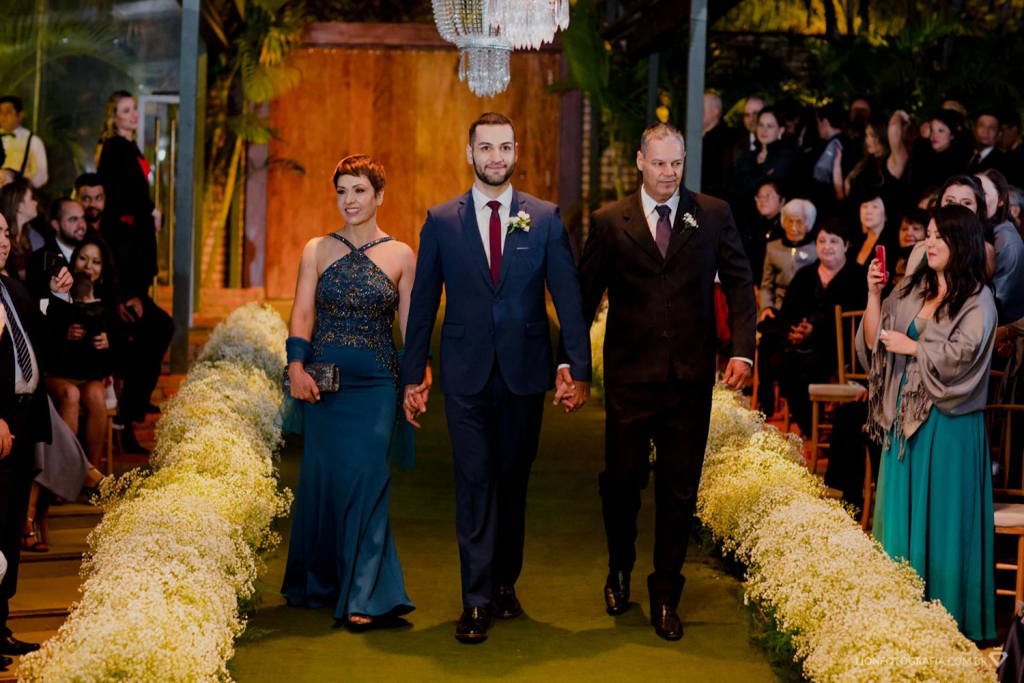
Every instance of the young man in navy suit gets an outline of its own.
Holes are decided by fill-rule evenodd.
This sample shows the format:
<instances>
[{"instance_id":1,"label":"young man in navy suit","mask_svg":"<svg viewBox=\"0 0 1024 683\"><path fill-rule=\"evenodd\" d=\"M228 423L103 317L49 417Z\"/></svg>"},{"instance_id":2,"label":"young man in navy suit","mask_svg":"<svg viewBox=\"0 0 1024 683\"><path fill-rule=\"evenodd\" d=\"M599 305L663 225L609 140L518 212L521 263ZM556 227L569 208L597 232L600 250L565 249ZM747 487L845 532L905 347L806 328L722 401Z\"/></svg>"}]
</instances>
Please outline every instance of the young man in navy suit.
<instances>
[{"instance_id":1,"label":"young man in navy suit","mask_svg":"<svg viewBox=\"0 0 1024 683\"><path fill-rule=\"evenodd\" d=\"M587 401L591 369L589 323L584 321L579 279L557 206L513 189L510 183L519 153L513 123L503 114L486 113L470 125L467 159L477 175L472 190L430 209L421 232L415 282L411 296L402 374L404 411L412 424L425 411L431 385L424 378L429 342L444 288L447 306L441 334L440 369L456 473L456 528L460 551L464 611L455 630L457 640L477 643L487 638L491 616L509 619L523 613L514 588L522 567L527 483L538 445L545 392L557 385L555 399L571 413ZM550 292L561 326L566 364L555 370L546 306L545 285Z\"/></svg>"}]
</instances>

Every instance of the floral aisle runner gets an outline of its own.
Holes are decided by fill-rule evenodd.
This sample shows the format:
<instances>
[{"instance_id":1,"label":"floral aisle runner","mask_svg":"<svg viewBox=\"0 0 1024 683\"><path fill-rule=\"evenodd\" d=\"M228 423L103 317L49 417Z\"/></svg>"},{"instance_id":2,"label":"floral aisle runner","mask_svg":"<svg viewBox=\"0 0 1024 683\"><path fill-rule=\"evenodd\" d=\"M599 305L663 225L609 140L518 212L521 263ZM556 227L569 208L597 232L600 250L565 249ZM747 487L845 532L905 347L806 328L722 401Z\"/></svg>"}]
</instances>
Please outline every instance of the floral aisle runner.
<instances>
[{"instance_id":1,"label":"floral aisle runner","mask_svg":"<svg viewBox=\"0 0 1024 683\"><path fill-rule=\"evenodd\" d=\"M151 460L152 474L136 470L105 484L99 502L106 514L89 537L90 550L83 565L83 595L58 633L40 651L24 658L19 672L25 681L133 681L141 683L180 681L227 681L234 640L246 627L240 608L252 598L262 564L258 552L275 547L281 539L270 529L274 519L288 514L292 493L278 486L273 456L283 441L273 421L282 397L280 387L285 365L286 324L272 308L249 304L235 311L217 328L177 394L166 403L157 426L157 444Z\"/></svg>"},{"instance_id":2,"label":"floral aisle runner","mask_svg":"<svg viewBox=\"0 0 1024 683\"><path fill-rule=\"evenodd\" d=\"M840 502L827 498L824 485L805 468L799 439L763 425L763 416L742 406L735 392L716 387L707 450L697 504L698 516L728 551L748 568L745 600L757 602L792 638L806 678L819 683L862 683L900 681L933 681L945 683L995 682L994 669L971 641L960 633L952 616L937 602L923 600L923 582L909 564L893 562L877 542L864 533Z\"/></svg>"}]
</instances>

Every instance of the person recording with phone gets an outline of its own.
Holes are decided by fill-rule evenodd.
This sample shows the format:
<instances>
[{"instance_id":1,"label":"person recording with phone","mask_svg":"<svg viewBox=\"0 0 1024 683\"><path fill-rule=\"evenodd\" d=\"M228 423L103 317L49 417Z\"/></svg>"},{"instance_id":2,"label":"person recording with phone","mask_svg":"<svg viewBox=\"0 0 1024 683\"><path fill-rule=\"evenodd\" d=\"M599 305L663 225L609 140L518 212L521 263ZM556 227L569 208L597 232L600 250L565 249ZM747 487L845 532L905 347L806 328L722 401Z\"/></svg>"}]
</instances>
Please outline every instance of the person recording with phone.
<instances>
[{"instance_id":1,"label":"person recording with phone","mask_svg":"<svg viewBox=\"0 0 1024 683\"><path fill-rule=\"evenodd\" d=\"M51 206L50 219L53 235L47 239L43 247L32 252L27 259L25 285L35 301L46 300L50 296L49 281L62 268L70 266L72 253L85 237L87 228L83 206L77 201L66 197L55 200Z\"/></svg>"},{"instance_id":2,"label":"person recording with phone","mask_svg":"<svg viewBox=\"0 0 1024 683\"><path fill-rule=\"evenodd\" d=\"M73 281L69 303L55 296L51 298L45 318L49 341L48 356L51 360L46 377L46 387L61 417L74 432L78 433L80 412L85 412L85 424L82 442L89 460L94 465L100 461L105 445L107 401L107 387L112 385L116 354L123 351L124 345L117 333L121 326L117 316L117 289L108 248L100 239L86 239L71 254Z\"/></svg>"}]
</instances>

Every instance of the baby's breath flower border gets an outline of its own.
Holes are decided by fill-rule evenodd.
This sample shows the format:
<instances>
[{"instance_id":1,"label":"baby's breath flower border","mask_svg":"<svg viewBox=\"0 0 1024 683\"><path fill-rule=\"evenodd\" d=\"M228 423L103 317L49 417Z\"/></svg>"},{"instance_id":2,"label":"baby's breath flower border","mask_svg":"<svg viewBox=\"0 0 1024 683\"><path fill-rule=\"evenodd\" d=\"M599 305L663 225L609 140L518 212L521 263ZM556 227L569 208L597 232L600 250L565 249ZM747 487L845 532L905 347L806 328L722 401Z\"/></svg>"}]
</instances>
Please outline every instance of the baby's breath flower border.
<instances>
[{"instance_id":1,"label":"baby's breath flower border","mask_svg":"<svg viewBox=\"0 0 1024 683\"><path fill-rule=\"evenodd\" d=\"M805 468L800 440L763 424L764 416L743 406L736 392L715 388L708 444L698 496L697 515L724 549L747 567L744 600L759 605L774 616L780 630L791 635L805 678L816 683L885 683L901 681L941 681L945 683L995 683L995 671L977 647L959 632L954 619L938 601L924 601L923 582L907 562L893 562L878 543L866 534L842 504L827 497L824 485Z\"/></svg>"},{"instance_id":2,"label":"baby's breath flower border","mask_svg":"<svg viewBox=\"0 0 1024 683\"><path fill-rule=\"evenodd\" d=\"M97 501L106 514L89 536L90 549L82 566L82 596L59 631L40 651L22 658L19 680L32 682L179 681L231 681L227 663L233 655L233 642L246 628L242 607L250 603L262 564L259 553L276 546L280 539L271 527L274 519L286 515L292 502L291 491L279 487L273 455L283 442L273 419L281 399L280 380L284 372L286 325L274 308L247 303L214 329L202 355L187 375L179 392L164 405L149 474L137 469L105 485Z\"/></svg>"}]
</instances>

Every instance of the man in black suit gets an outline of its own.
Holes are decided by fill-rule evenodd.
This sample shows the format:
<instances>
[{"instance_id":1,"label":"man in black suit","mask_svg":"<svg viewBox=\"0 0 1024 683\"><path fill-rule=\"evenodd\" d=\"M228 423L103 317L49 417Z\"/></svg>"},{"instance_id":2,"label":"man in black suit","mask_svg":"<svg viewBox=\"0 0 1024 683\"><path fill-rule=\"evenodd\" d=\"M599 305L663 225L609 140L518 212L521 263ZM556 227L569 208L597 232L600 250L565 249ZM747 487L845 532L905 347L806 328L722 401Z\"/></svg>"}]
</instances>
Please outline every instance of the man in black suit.
<instances>
[{"instance_id":1,"label":"man in black suit","mask_svg":"<svg viewBox=\"0 0 1024 683\"><path fill-rule=\"evenodd\" d=\"M606 290L609 300L604 356L607 416L605 468L599 479L609 551L609 574L605 589L607 611L615 616L628 610L630 575L634 565L640 495L649 478L651 441L657 449L655 468L656 534L653 572L648 578L652 622L658 635L674 641L683 635L676 611L684 581L681 571L687 549L708 432L716 366L715 279L717 272L728 303L734 353L725 371L724 383L739 390L750 377L755 348L756 305L751 270L728 203L690 190L681 185L685 152L683 136L669 124L657 124L645 130L636 160L644 181L639 191L594 213L580 266L586 320L592 320Z\"/></svg>"},{"instance_id":2,"label":"man in black suit","mask_svg":"<svg viewBox=\"0 0 1024 683\"><path fill-rule=\"evenodd\" d=\"M972 132L975 139L975 150L968 163L965 173L976 174L987 169L994 169L1006 174L1006 153L999 149L997 145L999 135L1000 123L999 115L993 110L986 109L978 112L975 116Z\"/></svg>"},{"instance_id":3,"label":"man in black suit","mask_svg":"<svg viewBox=\"0 0 1024 683\"><path fill-rule=\"evenodd\" d=\"M735 141L736 135L723 121L723 104L719 95L708 92L704 94L703 109L702 189L705 194L724 199L728 182L726 175L726 157Z\"/></svg>"},{"instance_id":4,"label":"man in black suit","mask_svg":"<svg viewBox=\"0 0 1024 683\"><path fill-rule=\"evenodd\" d=\"M32 298L37 301L48 298L50 292L49 285L51 274L46 271L47 254L62 257L67 265L71 268L71 256L75 249L85 238L87 230L83 206L76 200L68 198L59 198L52 203L50 214L53 235L47 238L45 245L29 255L26 265L26 279L25 284Z\"/></svg>"},{"instance_id":5,"label":"man in black suit","mask_svg":"<svg viewBox=\"0 0 1024 683\"><path fill-rule=\"evenodd\" d=\"M26 518L30 490L34 472L34 447L37 442L51 442L51 426L41 367L36 351L42 339L38 308L22 285L12 278L0 274L0 548L8 563L7 571L0 583L0 658L0 668L10 663L7 655L22 655L38 649L39 645L16 640L7 625L10 598L16 593L21 537ZM10 250L9 229L4 218L0 215L0 270L5 266ZM62 294L70 290L72 277L65 268L56 280L51 280L51 290Z\"/></svg>"}]
</instances>

